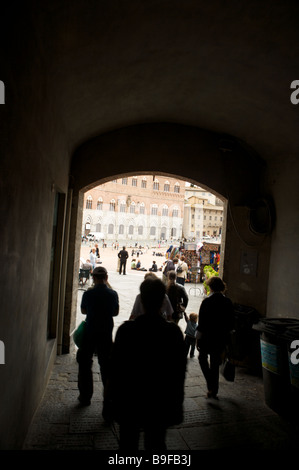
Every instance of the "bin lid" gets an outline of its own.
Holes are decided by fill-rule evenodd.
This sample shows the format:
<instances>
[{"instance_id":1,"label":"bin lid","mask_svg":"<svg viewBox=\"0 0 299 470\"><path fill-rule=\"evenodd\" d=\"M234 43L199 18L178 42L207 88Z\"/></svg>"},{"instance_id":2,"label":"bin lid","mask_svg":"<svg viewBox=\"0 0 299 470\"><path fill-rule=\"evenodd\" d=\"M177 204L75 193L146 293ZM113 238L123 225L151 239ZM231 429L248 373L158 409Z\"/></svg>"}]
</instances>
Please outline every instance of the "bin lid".
<instances>
[{"instance_id":1,"label":"bin lid","mask_svg":"<svg viewBox=\"0 0 299 470\"><path fill-rule=\"evenodd\" d=\"M299 339L299 326L293 326L295 327L286 328L285 332L283 334L284 339L291 342L292 341L297 339L298 341Z\"/></svg>"},{"instance_id":2,"label":"bin lid","mask_svg":"<svg viewBox=\"0 0 299 470\"><path fill-rule=\"evenodd\" d=\"M299 319L293 318L262 318L257 324L253 326L253 329L263 332L271 334L276 336L279 335L285 335L287 329L289 331L288 335L290 335L292 330L299 328Z\"/></svg>"}]
</instances>

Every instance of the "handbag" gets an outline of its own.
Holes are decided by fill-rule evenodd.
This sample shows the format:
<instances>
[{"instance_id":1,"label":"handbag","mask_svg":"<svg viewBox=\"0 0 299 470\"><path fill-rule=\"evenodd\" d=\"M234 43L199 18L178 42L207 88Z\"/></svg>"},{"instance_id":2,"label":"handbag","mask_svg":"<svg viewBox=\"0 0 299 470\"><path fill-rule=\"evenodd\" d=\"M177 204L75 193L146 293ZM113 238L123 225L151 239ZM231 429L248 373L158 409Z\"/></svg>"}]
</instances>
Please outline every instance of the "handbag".
<instances>
[{"instance_id":1,"label":"handbag","mask_svg":"<svg viewBox=\"0 0 299 470\"><path fill-rule=\"evenodd\" d=\"M224 378L228 381L233 382L235 378L235 364L228 358L226 358L222 364L221 368L221 372Z\"/></svg>"},{"instance_id":2,"label":"handbag","mask_svg":"<svg viewBox=\"0 0 299 470\"><path fill-rule=\"evenodd\" d=\"M85 332L86 328L86 322L84 319L79 325L75 331L74 330L73 337L74 341L77 347L79 348L82 346Z\"/></svg>"},{"instance_id":3,"label":"handbag","mask_svg":"<svg viewBox=\"0 0 299 470\"><path fill-rule=\"evenodd\" d=\"M177 271L176 272L180 274L181 273L183 272L182 265L181 263L177 268Z\"/></svg>"}]
</instances>

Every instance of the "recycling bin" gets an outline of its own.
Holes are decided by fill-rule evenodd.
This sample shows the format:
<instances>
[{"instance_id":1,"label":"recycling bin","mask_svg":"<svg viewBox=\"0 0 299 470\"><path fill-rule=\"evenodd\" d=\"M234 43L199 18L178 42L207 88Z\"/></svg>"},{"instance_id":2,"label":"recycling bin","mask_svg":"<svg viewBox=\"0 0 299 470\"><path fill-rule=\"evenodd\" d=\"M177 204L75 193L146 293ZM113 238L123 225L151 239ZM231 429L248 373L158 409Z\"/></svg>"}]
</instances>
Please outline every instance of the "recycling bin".
<instances>
[{"instance_id":1,"label":"recycling bin","mask_svg":"<svg viewBox=\"0 0 299 470\"><path fill-rule=\"evenodd\" d=\"M259 321L253 328L260 332L260 345L265 401L268 406L280 415L292 416L295 410L296 406L295 398L297 390L294 383L298 384L295 376L298 370L293 371L293 365L290 361L291 356L290 345L290 341L293 337L292 334L296 335L295 331L299 328L299 320L291 318L266 318ZM294 375L294 378L290 378Z\"/></svg>"},{"instance_id":2,"label":"recycling bin","mask_svg":"<svg viewBox=\"0 0 299 470\"><path fill-rule=\"evenodd\" d=\"M294 327L287 328L283 336L287 344L288 358L289 371L290 379L290 399L291 407L293 415L299 418L299 327L293 326Z\"/></svg>"}]
</instances>

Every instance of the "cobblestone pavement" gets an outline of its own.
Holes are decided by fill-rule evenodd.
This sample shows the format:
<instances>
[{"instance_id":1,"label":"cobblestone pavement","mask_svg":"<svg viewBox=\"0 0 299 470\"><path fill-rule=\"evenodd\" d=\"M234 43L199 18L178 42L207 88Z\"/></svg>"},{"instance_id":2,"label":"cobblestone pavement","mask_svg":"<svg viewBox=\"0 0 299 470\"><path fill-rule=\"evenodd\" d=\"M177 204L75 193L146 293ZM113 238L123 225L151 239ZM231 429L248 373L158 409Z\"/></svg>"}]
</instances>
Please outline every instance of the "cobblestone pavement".
<instances>
[{"instance_id":1,"label":"cobblestone pavement","mask_svg":"<svg viewBox=\"0 0 299 470\"><path fill-rule=\"evenodd\" d=\"M188 359L185 387L184 419L183 423L168 430L167 437L167 451L192 451L228 449L232 448L254 450L282 450L295 449L298 445L299 431L296 423L289 424L264 404L264 395L263 382L261 377L251 375L245 368L237 367L235 383L226 382L221 376L220 381L219 400L206 399L206 386L196 357ZM93 364L95 389L91 405L84 408L80 407L78 402L76 350L74 346L69 354L57 357L50 379L42 400L33 420L24 445L24 450L92 450L116 452L118 448L119 429L117 423L109 426L105 423L101 415L103 399L103 391L97 361ZM109 271L109 279L112 286L120 295L120 313L115 322L115 330L128 317L144 274L138 273L130 273L126 276L121 276L114 271ZM189 290L194 286L186 285L186 289L189 294L190 301L187 312L198 311L202 297L197 290ZM79 306L83 291L78 290L78 310L77 323L81 320ZM143 449L142 438L139 449ZM180 327L185 328L182 319Z\"/></svg>"}]
</instances>

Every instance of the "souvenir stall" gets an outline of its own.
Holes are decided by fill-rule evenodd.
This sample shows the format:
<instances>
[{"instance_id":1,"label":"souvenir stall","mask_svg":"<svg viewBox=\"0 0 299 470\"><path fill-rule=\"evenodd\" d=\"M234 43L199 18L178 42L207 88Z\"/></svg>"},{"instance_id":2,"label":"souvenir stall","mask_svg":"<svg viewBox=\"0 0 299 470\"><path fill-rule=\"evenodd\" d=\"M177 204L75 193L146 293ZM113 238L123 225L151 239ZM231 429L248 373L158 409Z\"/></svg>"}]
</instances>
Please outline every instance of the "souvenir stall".
<instances>
[{"instance_id":1,"label":"souvenir stall","mask_svg":"<svg viewBox=\"0 0 299 470\"><path fill-rule=\"evenodd\" d=\"M220 257L220 253L221 245L218 243L207 242L203 242L202 246L199 251L200 261L200 272L201 282L203 282L204 276L204 270L205 266L212 266L214 270L218 272L219 270Z\"/></svg>"}]
</instances>

